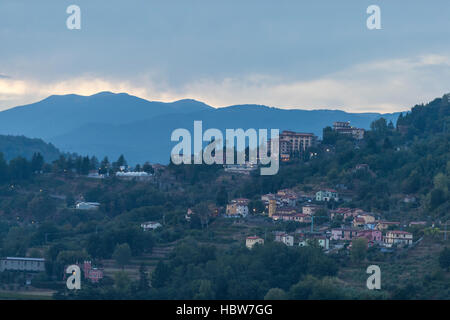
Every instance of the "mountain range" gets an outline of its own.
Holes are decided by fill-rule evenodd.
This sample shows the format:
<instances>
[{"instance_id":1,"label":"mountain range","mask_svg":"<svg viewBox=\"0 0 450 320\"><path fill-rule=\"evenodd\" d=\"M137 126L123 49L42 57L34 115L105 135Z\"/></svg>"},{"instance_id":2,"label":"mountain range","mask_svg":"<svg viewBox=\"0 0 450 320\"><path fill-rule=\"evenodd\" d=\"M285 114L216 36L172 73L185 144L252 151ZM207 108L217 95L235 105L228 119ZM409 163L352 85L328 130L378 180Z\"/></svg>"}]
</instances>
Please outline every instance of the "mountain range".
<instances>
[{"instance_id":1,"label":"mountain range","mask_svg":"<svg viewBox=\"0 0 450 320\"><path fill-rule=\"evenodd\" d=\"M142 163L148 161L155 163L168 163L171 149L176 144L170 141L171 132L178 128L185 128L193 133L193 121L203 120L203 129L216 128L225 132L225 128L256 128L288 130L313 133L320 137L324 127L331 126L334 121L350 121L352 126L368 129L371 122L381 117L391 120L395 123L400 113L381 114L377 113L349 113L337 110L320 110L282 109L260 105L237 105L221 108L215 108L199 101L188 99L168 103L146 100L123 93L102 92L91 96L69 95L54 95L36 103L13 108L0 112L0 134L9 135L22 135L32 138L39 138L51 143L64 152L75 152L82 155L87 154L99 157L107 156L114 160L123 153L130 164Z\"/></svg>"}]
</instances>

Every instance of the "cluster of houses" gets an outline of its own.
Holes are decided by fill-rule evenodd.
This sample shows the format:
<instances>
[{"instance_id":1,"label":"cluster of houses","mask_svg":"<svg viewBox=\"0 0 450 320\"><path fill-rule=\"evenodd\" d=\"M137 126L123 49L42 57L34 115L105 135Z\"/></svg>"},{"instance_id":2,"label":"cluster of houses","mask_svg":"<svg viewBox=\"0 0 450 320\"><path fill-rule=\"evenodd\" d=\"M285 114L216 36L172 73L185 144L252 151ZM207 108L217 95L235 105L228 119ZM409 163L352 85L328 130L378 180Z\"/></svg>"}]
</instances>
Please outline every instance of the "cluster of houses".
<instances>
[{"instance_id":1,"label":"cluster of houses","mask_svg":"<svg viewBox=\"0 0 450 320\"><path fill-rule=\"evenodd\" d=\"M339 208L330 212L331 219L340 219L345 226L329 230L330 239L337 241L351 241L358 238L366 238L369 246L380 245L387 247L398 246L407 246L413 244L413 237L412 233L396 229L400 228L400 222L396 221L386 221L379 219L370 213L364 212L364 210L356 208Z\"/></svg>"},{"instance_id":2,"label":"cluster of houses","mask_svg":"<svg viewBox=\"0 0 450 320\"><path fill-rule=\"evenodd\" d=\"M322 205L313 203L310 201L314 200L317 202L339 201L339 196L338 192L332 189L326 189L317 191L315 194L307 194L303 192L296 192L290 189L279 190L276 194L266 194L261 196L261 200L265 205L268 216L275 221L279 220L284 221L294 221L302 223L311 223L311 218L319 209L323 209ZM298 205L303 202L302 206Z\"/></svg>"},{"instance_id":3,"label":"cluster of houses","mask_svg":"<svg viewBox=\"0 0 450 320\"><path fill-rule=\"evenodd\" d=\"M261 196L261 200L265 206L265 212L273 221L294 221L302 223L311 223L311 217L318 209L323 208L323 206L310 202L313 201L320 202L339 201L339 195L337 191L332 189L328 189L320 190L314 194L307 194L303 192L297 192L290 189L283 189L274 194L270 193ZM225 215L226 217L243 218L247 217L250 212L248 206L250 200L245 198L238 198L230 201L226 208ZM300 203L305 203L301 208L299 205Z\"/></svg>"},{"instance_id":4,"label":"cluster of houses","mask_svg":"<svg viewBox=\"0 0 450 320\"><path fill-rule=\"evenodd\" d=\"M307 224L291 234L281 231L275 232L275 241L283 243L289 246L306 246L313 242L325 250L329 250L351 246L352 241L359 238L367 239L368 246L390 247L408 246L413 244L413 234L403 230L399 221L384 221L377 215L358 208L348 208L342 207L332 210L327 209L326 203L332 201L342 204L342 199L337 191L333 189L322 189L310 194L289 189L282 189L277 192L262 195L261 200L265 207L265 214L274 221L292 221ZM226 207L225 217L244 218L250 214L249 205L249 199L243 198L238 198L230 201ZM255 235L246 238L246 246L251 249L256 244L263 245L265 240ZM315 219L322 216L319 211L323 213L323 217L329 218L327 223L321 225L318 233L314 229ZM424 224L424 222L417 222L417 224ZM331 227L339 224L340 227ZM190 213L188 209L187 220ZM409 225L415 225L415 221Z\"/></svg>"},{"instance_id":5,"label":"cluster of houses","mask_svg":"<svg viewBox=\"0 0 450 320\"><path fill-rule=\"evenodd\" d=\"M401 230L400 222L382 220L374 214L366 212L358 208L338 208L334 210L328 210L320 202L339 201L339 195L337 191L332 189L324 189L309 195L289 189L283 189L274 194L266 194L261 197L261 201L265 204L267 215L274 221L292 221L311 224L311 231L305 232L308 228L299 229L295 232L290 234L281 231L275 232L275 241L291 246L297 245L306 246L313 242L326 250L330 250L334 248L341 248L359 238L366 238L369 246L377 245L382 247L409 246L414 242L412 233ZM332 228L328 222L320 228L320 232L314 232L313 225L318 210L326 211L326 216L331 218L332 221L342 225L337 228ZM255 236L246 239L246 246L250 248L256 243L263 244L262 239ZM233 202L234 206L245 206L243 199L237 199Z\"/></svg>"},{"instance_id":6,"label":"cluster of houses","mask_svg":"<svg viewBox=\"0 0 450 320\"><path fill-rule=\"evenodd\" d=\"M282 243L288 246L306 246L314 244L322 248L326 251L333 249L343 248L347 243L351 248L352 241L361 238L367 239L368 247L376 245L389 248L394 247L401 247L408 246L413 244L413 236L410 232L399 230L389 230L385 231L383 236L383 231L376 229L362 229L343 227L324 230L320 232L306 232L300 229L292 233L277 231L274 232L274 241ZM256 244L264 244L264 240L256 236L252 236L246 238L246 246L250 249Z\"/></svg>"}]
</instances>

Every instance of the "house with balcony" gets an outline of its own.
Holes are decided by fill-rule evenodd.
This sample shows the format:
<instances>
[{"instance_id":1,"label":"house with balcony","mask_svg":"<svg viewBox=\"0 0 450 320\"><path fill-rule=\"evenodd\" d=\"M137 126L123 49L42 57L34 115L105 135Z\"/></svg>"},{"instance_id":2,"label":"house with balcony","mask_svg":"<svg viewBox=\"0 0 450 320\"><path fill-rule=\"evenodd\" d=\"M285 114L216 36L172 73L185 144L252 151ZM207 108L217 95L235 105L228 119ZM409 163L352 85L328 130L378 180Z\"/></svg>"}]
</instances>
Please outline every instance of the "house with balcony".
<instances>
[{"instance_id":1,"label":"house with balcony","mask_svg":"<svg viewBox=\"0 0 450 320\"><path fill-rule=\"evenodd\" d=\"M384 243L386 247L399 246L407 246L412 244L413 242L413 234L405 231L394 230L392 231L387 231L385 236L384 239Z\"/></svg>"}]
</instances>

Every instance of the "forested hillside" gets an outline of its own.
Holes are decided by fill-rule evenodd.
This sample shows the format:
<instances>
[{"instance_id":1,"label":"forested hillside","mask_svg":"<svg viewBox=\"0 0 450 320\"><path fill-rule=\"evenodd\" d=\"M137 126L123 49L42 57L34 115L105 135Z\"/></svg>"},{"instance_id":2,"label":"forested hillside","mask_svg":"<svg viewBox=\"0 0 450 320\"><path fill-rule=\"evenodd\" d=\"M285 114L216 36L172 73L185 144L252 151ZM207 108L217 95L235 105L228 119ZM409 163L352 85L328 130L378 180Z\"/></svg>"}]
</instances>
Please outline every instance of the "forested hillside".
<instances>
[{"instance_id":1,"label":"forested hillside","mask_svg":"<svg viewBox=\"0 0 450 320\"><path fill-rule=\"evenodd\" d=\"M33 139L22 136L0 135L0 151L3 155L4 159L8 161L15 158L20 157L30 160L35 153L40 153L46 160L50 162L57 159L60 153L58 149L51 144L49 144L40 139Z\"/></svg>"},{"instance_id":2,"label":"forested hillside","mask_svg":"<svg viewBox=\"0 0 450 320\"><path fill-rule=\"evenodd\" d=\"M220 165L171 165L150 170L148 162L132 169L154 173L150 180L143 181L118 179L114 173L127 162L123 156L111 163L106 158L99 162L95 157L62 155L55 161L45 163L38 153L29 161L22 158L0 162L0 172L8 175L0 179L0 256L29 256L46 258L46 271L36 278L35 287L55 289L55 299L137 299L316 299L369 298L412 299L423 298L449 299L450 259L442 233L443 223L449 219L450 155L450 107L448 98L444 97L414 108L395 123L381 119L374 121L362 141L338 134L328 127L323 129L323 142L290 162L282 163L279 173L274 176L246 175L228 175ZM396 220L417 239L423 240L409 250L385 252L376 247L357 249L345 247L327 254L317 245L288 247L273 241L272 231L294 231L298 228L309 230L310 225L293 222L275 222L264 216L261 195L290 187L305 192L334 187L349 198L344 201L326 203L315 221L316 227L341 225L342 221L331 219L330 210L339 207L361 208L384 220ZM105 278L98 284L84 283L83 289L75 293L66 291L63 280L64 266L87 259L105 269ZM229 200L242 197L249 198L250 219L234 220L213 213L224 209ZM383 290L374 292L365 288L366 266L374 263L383 267ZM75 210L75 200L100 202L99 210L94 211ZM248 235L258 235L266 240L265 244L249 250L243 246ZM146 221L158 221L162 226L154 231L143 231L139 224ZM0 280L5 283L20 283L19 275L5 272ZM97 179L88 178L87 173L97 168L111 176ZM409 227L408 222L424 220L428 225L421 227ZM194 213L190 218L185 217L189 207ZM406 195L416 201L405 203Z\"/></svg>"}]
</instances>

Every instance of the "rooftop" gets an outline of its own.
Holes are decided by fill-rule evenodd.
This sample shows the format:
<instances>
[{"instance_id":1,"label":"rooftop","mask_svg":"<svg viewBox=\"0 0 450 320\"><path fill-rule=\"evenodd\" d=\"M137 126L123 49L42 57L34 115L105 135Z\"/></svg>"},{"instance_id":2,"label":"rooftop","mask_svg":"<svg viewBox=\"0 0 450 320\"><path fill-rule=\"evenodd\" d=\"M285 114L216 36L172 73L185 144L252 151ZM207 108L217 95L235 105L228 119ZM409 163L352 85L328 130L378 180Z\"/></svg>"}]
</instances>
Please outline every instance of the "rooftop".
<instances>
[{"instance_id":1,"label":"rooftop","mask_svg":"<svg viewBox=\"0 0 450 320\"><path fill-rule=\"evenodd\" d=\"M7 257L3 259L9 260L26 261L38 261L43 262L46 260L42 258L37 258L21 257Z\"/></svg>"}]
</instances>

